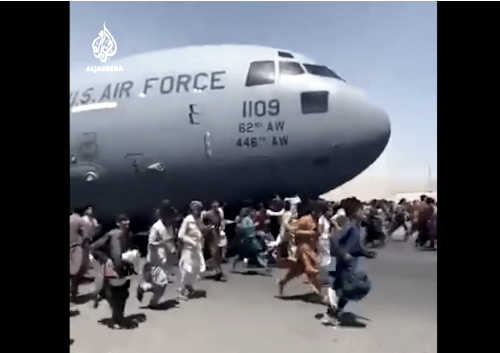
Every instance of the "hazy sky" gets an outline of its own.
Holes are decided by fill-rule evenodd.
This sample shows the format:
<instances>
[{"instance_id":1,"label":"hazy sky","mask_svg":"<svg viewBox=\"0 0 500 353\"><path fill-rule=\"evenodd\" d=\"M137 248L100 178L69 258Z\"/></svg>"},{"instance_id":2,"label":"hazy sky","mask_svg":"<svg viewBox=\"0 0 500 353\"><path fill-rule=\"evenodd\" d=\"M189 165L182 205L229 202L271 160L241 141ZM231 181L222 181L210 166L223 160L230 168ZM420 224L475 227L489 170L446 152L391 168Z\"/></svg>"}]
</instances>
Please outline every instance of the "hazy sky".
<instances>
[{"instance_id":1,"label":"hazy sky","mask_svg":"<svg viewBox=\"0 0 500 353\"><path fill-rule=\"evenodd\" d=\"M375 3L369 2L156 2L129 3L71 3L70 59L73 69L80 65L96 65L96 60L92 57L91 42L96 37L104 22L118 43L116 59L146 51L190 45L231 43L264 45L282 48L302 53L330 67L348 82L361 88L390 114L392 134L390 141L383 155L365 174L404 180L409 179L427 180L429 165L435 179L437 172L437 131L436 4L428 2Z\"/></svg>"}]
</instances>

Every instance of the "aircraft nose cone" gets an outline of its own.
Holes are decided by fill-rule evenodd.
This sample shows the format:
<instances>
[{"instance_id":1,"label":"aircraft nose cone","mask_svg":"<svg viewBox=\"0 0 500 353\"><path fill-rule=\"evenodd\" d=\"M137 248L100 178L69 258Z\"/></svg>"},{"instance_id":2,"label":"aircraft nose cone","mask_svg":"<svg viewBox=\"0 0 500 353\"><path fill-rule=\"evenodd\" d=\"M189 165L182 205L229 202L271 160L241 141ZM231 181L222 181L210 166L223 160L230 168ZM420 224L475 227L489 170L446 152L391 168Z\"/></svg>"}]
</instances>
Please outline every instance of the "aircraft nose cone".
<instances>
[{"instance_id":1,"label":"aircraft nose cone","mask_svg":"<svg viewBox=\"0 0 500 353\"><path fill-rule=\"evenodd\" d=\"M358 117L354 117L357 121L358 129L357 140L358 146L355 147L360 156L360 161L363 167L367 167L377 160L387 146L390 137L391 131L390 123L388 115L384 110L370 103L366 99L362 98L358 104L363 108Z\"/></svg>"},{"instance_id":2,"label":"aircraft nose cone","mask_svg":"<svg viewBox=\"0 0 500 353\"><path fill-rule=\"evenodd\" d=\"M335 137L334 147L334 151L344 152L342 158L347 154L345 158L349 160L347 164L352 175L358 173L365 169L374 162L382 153L386 147L390 138L391 132L391 128L389 118L387 112L372 103L362 91L350 86L346 86L335 93L332 102L335 128L333 133ZM337 141L343 141L339 144Z\"/></svg>"},{"instance_id":3,"label":"aircraft nose cone","mask_svg":"<svg viewBox=\"0 0 500 353\"><path fill-rule=\"evenodd\" d=\"M371 132L367 135L368 143L373 143L377 149L379 149L381 153L385 148L388 143L391 134L391 130L389 117L387 113L383 110L379 108L376 108L373 113L371 117L373 121L373 125L371 129Z\"/></svg>"},{"instance_id":4,"label":"aircraft nose cone","mask_svg":"<svg viewBox=\"0 0 500 353\"><path fill-rule=\"evenodd\" d=\"M381 155L388 143L391 132L390 123L388 115L384 110L368 102L366 99L362 98L358 103L361 108L357 116L353 116L353 120L356 120L357 130L356 137L354 141L358 145L353 147L358 153L360 157L359 159L361 163L365 168L374 162Z\"/></svg>"}]
</instances>

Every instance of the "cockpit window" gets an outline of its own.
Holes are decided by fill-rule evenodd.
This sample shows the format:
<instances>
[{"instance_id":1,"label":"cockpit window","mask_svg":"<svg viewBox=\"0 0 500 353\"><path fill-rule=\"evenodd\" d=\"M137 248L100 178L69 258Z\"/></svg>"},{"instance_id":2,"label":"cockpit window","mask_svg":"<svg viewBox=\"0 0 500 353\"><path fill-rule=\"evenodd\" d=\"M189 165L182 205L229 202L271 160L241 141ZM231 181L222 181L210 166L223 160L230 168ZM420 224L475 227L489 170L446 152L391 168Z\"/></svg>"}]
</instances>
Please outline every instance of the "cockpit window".
<instances>
[{"instance_id":1,"label":"cockpit window","mask_svg":"<svg viewBox=\"0 0 500 353\"><path fill-rule=\"evenodd\" d=\"M280 61L279 64L279 69L280 75L299 75L304 73L304 71L300 64L296 62L286 61Z\"/></svg>"},{"instance_id":2,"label":"cockpit window","mask_svg":"<svg viewBox=\"0 0 500 353\"><path fill-rule=\"evenodd\" d=\"M304 66L309 73L315 75L319 76L336 78L340 80L344 81L341 77L337 75L334 71L325 66L308 64L304 64Z\"/></svg>"},{"instance_id":3,"label":"cockpit window","mask_svg":"<svg viewBox=\"0 0 500 353\"><path fill-rule=\"evenodd\" d=\"M282 51L278 51L278 55L281 57L288 58L294 58L293 55L287 52Z\"/></svg>"},{"instance_id":4,"label":"cockpit window","mask_svg":"<svg viewBox=\"0 0 500 353\"><path fill-rule=\"evenodd\" d=\"M268 84L273 84L275 79L275 72L274 61L258 61L251 63L246 82L246 86L252 86Z\"/></svg>"}]
</instances>

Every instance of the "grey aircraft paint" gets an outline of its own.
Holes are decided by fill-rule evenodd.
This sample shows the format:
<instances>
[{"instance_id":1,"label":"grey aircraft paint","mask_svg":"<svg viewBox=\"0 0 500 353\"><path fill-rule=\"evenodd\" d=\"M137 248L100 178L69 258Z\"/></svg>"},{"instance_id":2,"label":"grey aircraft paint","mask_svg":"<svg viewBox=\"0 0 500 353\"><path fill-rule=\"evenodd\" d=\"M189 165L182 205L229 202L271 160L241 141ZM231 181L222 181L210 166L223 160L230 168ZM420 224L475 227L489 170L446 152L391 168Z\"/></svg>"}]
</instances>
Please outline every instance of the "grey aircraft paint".
<instances>
[{"instance_id":1,"label":"grey aircraft paint","mask_svg":"<svg viewBox=\"0 0 500 353\"><path fill-rule=\"evenodd\" d=\"M73 73L71 80L70 147L71 207L92 203L97 207L100 218L108 218L118 212L127 212L133 217L151 217L152 211L161 199L169 198L180 208L193 199L207 200L218 199L230 203L245 199L264 199L276 194L315 197L348 181L370 166L383 151L390 137L390 123L386 113L368 100L363 92L345 82L328 69L304 64L318 65L313 60L294 52L267 47L240 45L219 45L178 48L136 55L113 63L124 68L122 72Z\"/></svg>"}]
</instances>

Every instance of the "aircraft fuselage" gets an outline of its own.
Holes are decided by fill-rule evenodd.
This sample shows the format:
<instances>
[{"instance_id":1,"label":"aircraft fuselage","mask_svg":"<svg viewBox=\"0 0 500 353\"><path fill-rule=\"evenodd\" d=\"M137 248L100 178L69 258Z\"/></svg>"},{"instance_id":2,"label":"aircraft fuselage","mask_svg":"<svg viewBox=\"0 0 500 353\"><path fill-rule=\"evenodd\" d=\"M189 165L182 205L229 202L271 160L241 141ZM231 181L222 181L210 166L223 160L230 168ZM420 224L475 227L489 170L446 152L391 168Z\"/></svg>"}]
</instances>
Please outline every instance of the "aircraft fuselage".
<instances>
[{"instance_id":1,"label":"aircraft fuselage","mask_svg":"<svg viewBox=\"0 0 500 353\"><path fill-rule=\"evenodd\" d=\"M72 79L70 136L71 156L71 193L72 207L89 203L96 205L100 217L109 217L119 212L129 213L133 217L149 216L161 199L168 198L181 208L193 199L207 201L218 199L229 203L246 199L264 199L277 194L315 197L350 180L373 163L385 148L390 134L390 126L385 112L368 102L363 93L337 78L314 75L304 70L303 64L314 64L313 60L293 53L293 58L279 57L278 49L250 46L207 46L174 49L135 56L121 61L122 72L83 73L84 78ZM256 67L270 68L274 65L274 76L261 78L259 70L253 83L249 69L256 61ZM300 63L304 72L300 74L289 74L279 68L282 62Z\"/></svg>"}]
</instances>

